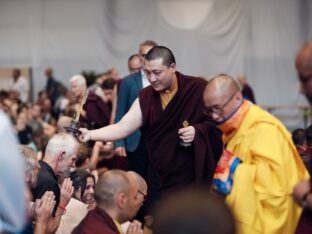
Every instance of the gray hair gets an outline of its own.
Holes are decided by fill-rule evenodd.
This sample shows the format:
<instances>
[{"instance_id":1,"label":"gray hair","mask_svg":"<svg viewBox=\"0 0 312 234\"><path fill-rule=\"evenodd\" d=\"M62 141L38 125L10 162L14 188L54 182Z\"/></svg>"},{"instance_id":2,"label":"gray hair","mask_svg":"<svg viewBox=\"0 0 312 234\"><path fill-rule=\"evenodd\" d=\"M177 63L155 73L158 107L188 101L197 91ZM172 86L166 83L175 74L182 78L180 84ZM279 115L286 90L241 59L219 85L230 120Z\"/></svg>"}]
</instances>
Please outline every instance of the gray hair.
<instances>
[{"instance_id":1,"label":"gray hair","mask_svg":"<svg viewBox=\"0 0 312 234\"><path fill-rule=\"evenodd\" d=\"M77 85L82 85L86 86L87 82L86 84L86 80L85 77L79 74L80 75L77 75L73 76L70 80L71 84L73 82L77 82Z\"/></svg>"},{"instance_id":2,"label":"gray hair","mask_svg":"<svg viewBox=\"0 0 312 234\"><path fill-rule=\"evenodd\" d=\"M58 156L61 151L65 151L65 155L68 157L70 155L74 154L76 147L78 147L78 141L72 136L66 133L57 133L59 134L55 134L49 141L46 148L45 155L53 156Z\"/></svg>"},{"instance_id":3,"label":"gray hair","mask_svg":"<svg viewBox=\"0 0 312 234\"><path fill-rule=\"evenodd\" d=\"M29 175L35 168L39 166L38 161L37 153L32 149L29 147L25 145L21 145L20 147L20 151L21 153L24 157L24 171L26 175Z\"/></svg>"}]
</instances>

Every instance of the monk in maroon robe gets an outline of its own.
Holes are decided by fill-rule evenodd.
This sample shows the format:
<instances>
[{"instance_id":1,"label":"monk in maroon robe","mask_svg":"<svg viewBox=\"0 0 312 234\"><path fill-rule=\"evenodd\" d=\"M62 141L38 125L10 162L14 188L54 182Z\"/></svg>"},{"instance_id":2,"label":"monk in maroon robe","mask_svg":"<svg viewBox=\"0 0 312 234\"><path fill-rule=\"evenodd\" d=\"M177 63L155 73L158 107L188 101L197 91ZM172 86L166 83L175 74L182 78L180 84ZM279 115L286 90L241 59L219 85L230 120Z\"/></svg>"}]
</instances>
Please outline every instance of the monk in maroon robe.
<instances>
[{"instance_id":1,"label":"monk in maroon robe","mask_svg":"<svg viewBox=\"0 0 312 234\"><path fill-rule=\"evenodd\" d=\"M144 72L151 85L140 92L139 98L135 101L127 114L118 123L100 129L94 130L80 129L82 132L80 139L85 142L90 140L114 141L126 137L139 128L142 128L142 133L146 136L149 155L160 177L160 188L161 192L168 192L193 184L211 183L214 170L222 150L222 146L221 135L213 123L208 120L203 111L204 107L202 97L204 89L207 83L204 79L184 75L176 71L175 59L170 49L162 46L156 46L149 51L145 57Z\"/></svg>"},{"instance_id":2,"label":"monk in maroon robe","mask_svg":"<svg viewBox=\"0 0 312 234\"><path fill-rule=\"evenodd\" d=\"M184 75L176 71L178 90L168 105L163 110L160 98L160 94L150 86L142 90L139 97L143 118L142 134L147 136L147 145L150 157L160 176L162 190L169 190L183 187L194 182L199 183L210 183L213 174L215 166L222 149L219 132L203 113L203 103L202 94L207 83L204 79ZM183 122L186 121L195 128L195 138L191 146L185 148L179 144L181 140L177 134L179 129L183 127Z\"/></svg>"},{"instance_id":3,"label":"monk in maroon robe","mask_svg":"<svg viewBox=\"0 0 312 234\"><path fill-rule=\"evenodd\" d=\"M116 225L111 217L103 210L97 207L94 210L90 211L87 215L78 226L74 229L73 234L88 234L99 233L99 232L107 234L120 234Z\"/></svg>"},{"instance_id":4,"label":"monk in maroon robe","mask_svg":"<svg viewBox=\"0 0 312 234\"><path fill-rule=\"evenodd\" d=\"M74 234L92 234L96 233L111 234L122 234L121 224L130 220L132 220L141 206L144 199L144 196L138 193L138 185L134 177L121 170L111 170L106 172L100 177L98 182L95 187L95 199L97 203L97 207L89 212L86 216L73 231ZM138 221L134 221L129 224L128 229L130 233L137 234L143 233L141 225Z\"/></svg>"}]
</instances>

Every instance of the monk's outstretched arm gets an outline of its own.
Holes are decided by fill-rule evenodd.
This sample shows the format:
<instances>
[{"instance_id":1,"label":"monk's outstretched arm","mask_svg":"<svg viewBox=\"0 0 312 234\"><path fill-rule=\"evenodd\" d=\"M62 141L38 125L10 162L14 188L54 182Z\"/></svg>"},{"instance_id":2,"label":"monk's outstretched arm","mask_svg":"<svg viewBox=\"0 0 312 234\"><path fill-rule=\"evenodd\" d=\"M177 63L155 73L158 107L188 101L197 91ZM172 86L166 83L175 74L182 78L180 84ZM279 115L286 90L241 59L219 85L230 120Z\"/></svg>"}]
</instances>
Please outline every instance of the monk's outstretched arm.
<instances>
[{"instance_id":1,"label":"monk's outstretched arm","mask_svg":"<svg viewBox=\"0 0 312 234\"><path fill-rule=\"evenodd\" d=\"M142 126L143 122L142 112L140 106L138 97L134 102L130 109L127 113L118 123L94 130L90 130L83 128L80 129L82 133L80 137L80 141L86 142L90 140L97 141L113 141L125 138Z\"/></svg>"}]
</instances>

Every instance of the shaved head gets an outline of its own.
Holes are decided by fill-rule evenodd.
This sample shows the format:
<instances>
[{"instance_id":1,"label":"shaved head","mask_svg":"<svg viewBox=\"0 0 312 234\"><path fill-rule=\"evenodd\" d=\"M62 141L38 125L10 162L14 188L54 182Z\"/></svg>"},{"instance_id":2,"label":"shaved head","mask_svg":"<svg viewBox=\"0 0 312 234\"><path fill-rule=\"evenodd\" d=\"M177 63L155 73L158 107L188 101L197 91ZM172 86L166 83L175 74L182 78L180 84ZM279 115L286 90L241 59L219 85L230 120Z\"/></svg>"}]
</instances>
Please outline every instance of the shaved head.
<instances>
[{"instance_id":1,"label":"shaved head","mask_svg":"<svg viewBox=\"0 0 312 234\"><path fill-rule=\"evenodd\" d=\"M228 75L224 74L220 74L212 78L207 85L205 91L205 93L213 93L214 95L230 97L232 94L240 91L240 88L238 84L235 80L235 79Z\"/></svg>"},{"instance_id":2,"label":"shaved head","mask_svg":"<svg viewBox=\"0 0 312 234\"><path fill-rule=\"evenodd\" d=\"M138 187L139 190L144 191L142 190L147 190L147 184L143 177L137 173L133 171L128 171L127 173L134 178L137 183Z\"/></svg>"},{"instance_id":3,"label":"shaved head","mask_svg":"<svg viewBox=\"0 0 312 234\"><path fill-rule=\"evenodd\" d=\"M206 87L204 92L203 97L205 108L204 112L215 121L221 123L230 117L237 109L241 105L243 101L243 97L240 91L240 87L236 80L230 76L225 74L221 74L212 78L208 83Z\"/></svg>"},{"instance_id":4,"label":"shaved head","mask_svg":"<svg viewBox=\"0 0 312 234\"><path fill-rule=\"evenodd\" d=\"M304 75L302 76L312 75L312 41L306 43L304 47L301 49L297 55L296 60L296 67L299 74Z\"/></svg>"},{"instance_id":5,"label":"shaved head","mask_svg":"<svg viewBox=\"0 0 312 234\"><path fill-rule=\"evenodd\" d=\"M298 77L300 82L300 89L301 93L305 95L311 106L312 104L312 41L311 41L307 43L306 43L303 48L299 51L297 55L295 65L296 63L296 68L298 73Z\"/></svg>"},{"instance_id":6,"label":"shaved head","mask_svg":"<svg viewBox=\"0 0 312 234\"><path fill-rule=\"evenodd\" d=\"M111 170L107 172L106 172L100 177L98 182L95 187L95 199L99 205L101 205L105 207L114 207L115 205L115 200L117 195L121 192L125 193L129 193L131 189L131 183L128 176L127 176L126 172L119 170Z\"/></svg>"}]
</instances>

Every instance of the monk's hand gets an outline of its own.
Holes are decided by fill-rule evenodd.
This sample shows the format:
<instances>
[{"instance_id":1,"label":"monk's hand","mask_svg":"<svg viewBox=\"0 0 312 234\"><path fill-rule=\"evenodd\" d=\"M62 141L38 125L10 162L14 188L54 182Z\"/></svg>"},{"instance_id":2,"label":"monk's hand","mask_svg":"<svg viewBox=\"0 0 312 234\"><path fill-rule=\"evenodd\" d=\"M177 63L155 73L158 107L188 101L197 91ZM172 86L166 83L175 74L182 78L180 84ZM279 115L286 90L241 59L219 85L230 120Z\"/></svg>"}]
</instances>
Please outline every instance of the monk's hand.
<instances>
[{"instance_id":1,"label":"monk's hand","mask_svg":"<svg viewBox=\"0 0 312 234\"><path fill-rule=\"evenodd\" d=\"M190 143L194 141L195 137L195 128L192 126L187 126L189 127L180 128L178 132L180 139L184 141L186 143Z\"/></svg>"},{"instance_id":2,"label":"monk's hand","mask_svg":"<svg viewBox=\"0 0 312 234\"><path fill-rule=\"evenodd\" d=\"M79 137L79 141L83 142L87 142L87 141L91 140L91 134L89 130L85 128L80 128L79 131L80 129L81 133Z\"/></svg>"},{"instance_id":3,"label":"monk's hand","mask_svg":"<svg viewBox=\"0 0 312 234\"><path fill-rule=\"evenodd\" d=\"M132 222L131 223L128 228L126 234L143 234L142 225L139 221L135 220Z\"/></svg>"},{"instance_id":4,"label":"monk's hand","mask_svg":"<svg viewBox=\"0 0 312 234\"><path fill-rule=\"evenodd\" d=\"M301 205L302 201L302 200L304 196L307 192L311 191L310 184L309 180L306 180L302 181L295 186L293 190L293 196L296 202Z\"/></svg>"}]
</instances>

